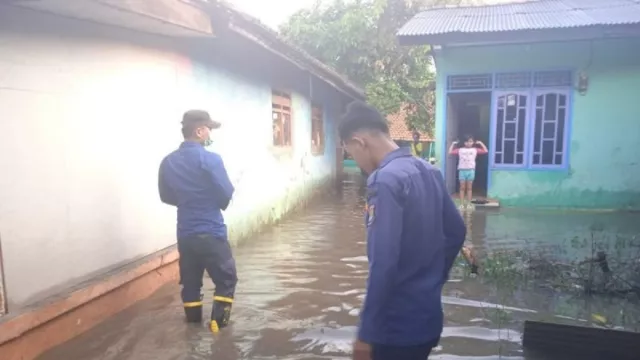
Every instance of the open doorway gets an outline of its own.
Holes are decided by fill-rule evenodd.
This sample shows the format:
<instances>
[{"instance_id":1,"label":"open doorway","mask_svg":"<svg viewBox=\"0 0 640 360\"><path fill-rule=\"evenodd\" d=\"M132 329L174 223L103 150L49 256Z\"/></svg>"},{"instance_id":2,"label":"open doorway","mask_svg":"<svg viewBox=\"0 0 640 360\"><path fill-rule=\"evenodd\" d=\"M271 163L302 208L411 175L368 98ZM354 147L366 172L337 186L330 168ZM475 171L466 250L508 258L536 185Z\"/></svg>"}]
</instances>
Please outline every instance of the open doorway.
<instances>
[{"instance_id":1,"label":"open doorway","mask_svg":"<svg viewBox=\"0 0 640 360\"><path fill-rule=\"evenodd\" d=\"M487 91L479 92L451 93L447 95L447 111L446 128L447 150L453 141L462 142L465 135L471 135L477 140L481 141L489 147L490 122L491 92ZM476 172L473 184L473 198L486 198L488 188L488 167L489 163L487 155L479 155L476 160ZM459 189L458 171L457 170L458 160L457 156L447 155L446 172L445 176L447 187L451 194L458 193Z\"/></svg>"}]
</instances>

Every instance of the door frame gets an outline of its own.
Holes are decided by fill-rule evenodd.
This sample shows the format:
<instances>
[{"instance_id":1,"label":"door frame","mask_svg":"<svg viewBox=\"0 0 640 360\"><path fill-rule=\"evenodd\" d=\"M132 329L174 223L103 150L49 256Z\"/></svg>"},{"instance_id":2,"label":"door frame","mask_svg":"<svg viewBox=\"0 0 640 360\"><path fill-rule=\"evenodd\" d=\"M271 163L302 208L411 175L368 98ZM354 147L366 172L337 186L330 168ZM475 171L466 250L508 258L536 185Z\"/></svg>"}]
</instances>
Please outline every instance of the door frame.
<instances>
[{"instance_id":1,"label":"door frame","mask_svg":"<svg viewBox=\"0 0 640 360\"><path fill-rule=\"evenodd\" d=\"M445 123L444 140L443 167L442 171L445 179L445 186L449 194L453 194L456 188L455 163L456 165L455 157L449 154L449 146L452 139L458 136L458 124L450 123L450 116L455 113L456 119L452 120L453 121L458 122L457 111L454 110L454 100L449 96L452 94L446 93L445 105L446 109ZM450 167L446 167L449 160L451 163ZM452 135L453 131L456 133Z\"/></svg>"},{"instance_id":2,"label":"door frame","mask_svg":"<svg viewBox=\"0 0 640 360\"><path fill-rule=\"evenodd\" d=\"M486 197L489 197L493 167L493 149L495 133L494 119L495 103L495 90L489 89L476 89L472 90L444 90L445 96L443 130L444 145L441 148L443 152L442 161L442 170L447 190L451 194L448 172L451 170L454 178L453 189L454 192L457 186L456 182L455 167L456 162L452 161L454 169L448 168L447 165L450 156L448 152L450 144L449 141L450 126L449 121L449 113L453 110L449 108L453 105L449 96L464 93L487 93L490 95L489 104L489 144L486 144L489 150L488 154L489 158L487 164L487 182ZM458 132L459 128L456 123L455 131Z\"/></svg>"}]
</instances>

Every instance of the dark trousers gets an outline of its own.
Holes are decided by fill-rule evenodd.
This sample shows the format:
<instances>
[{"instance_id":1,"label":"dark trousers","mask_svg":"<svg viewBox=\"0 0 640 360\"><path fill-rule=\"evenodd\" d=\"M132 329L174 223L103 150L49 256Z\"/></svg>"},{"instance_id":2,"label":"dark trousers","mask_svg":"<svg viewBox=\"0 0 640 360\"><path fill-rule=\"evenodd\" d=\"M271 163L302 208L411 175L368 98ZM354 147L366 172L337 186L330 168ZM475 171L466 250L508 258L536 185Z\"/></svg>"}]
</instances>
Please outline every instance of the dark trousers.
<instances>
[{"instance_id":1,"label":"dark trousers","mask_svg":"<svg viewBox=\"0 0 640 360\"><path fill-rule=\"evenodd\" d=\"M233 299L237 281L236 266L229 243L226 239L221 239L208 235L203 234L178 240L180 279L182 286L182 299L184 303L200 302L201 298L201 289L203 285L203 277L205 269L215 285L215 292L214 296Z\"/></svg>"},{"instance_id":2,"label":"dark trousers","mask_svg":"<svg viewBox=\"0 0 640 360\"><path fill-rule=\"evenodd\" d=\"M438 344L439 340L416 346L400 346L378 345L372 345L372 360L427 360L433 348L435 348Z\"/></svg>"}]
</instances>

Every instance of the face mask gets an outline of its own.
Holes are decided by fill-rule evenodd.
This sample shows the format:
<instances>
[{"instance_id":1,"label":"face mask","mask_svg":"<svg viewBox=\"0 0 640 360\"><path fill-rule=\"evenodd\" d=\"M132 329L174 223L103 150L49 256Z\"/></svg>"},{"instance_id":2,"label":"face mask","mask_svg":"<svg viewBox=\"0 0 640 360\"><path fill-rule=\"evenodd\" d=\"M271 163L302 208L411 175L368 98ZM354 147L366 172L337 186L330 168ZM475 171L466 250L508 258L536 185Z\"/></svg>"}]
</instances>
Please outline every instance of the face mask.
<instances>
[{"instance_id":1,"label":"face mask","mask_svg":"<svg viewBox=\"0 0 640 360\"><path fill-rule=\"evenodd\" d=\"M203 142L203 146L206 147L207 147L213 144L213 141L211 139L207 139Z\"/></svg>"}]
</instances>

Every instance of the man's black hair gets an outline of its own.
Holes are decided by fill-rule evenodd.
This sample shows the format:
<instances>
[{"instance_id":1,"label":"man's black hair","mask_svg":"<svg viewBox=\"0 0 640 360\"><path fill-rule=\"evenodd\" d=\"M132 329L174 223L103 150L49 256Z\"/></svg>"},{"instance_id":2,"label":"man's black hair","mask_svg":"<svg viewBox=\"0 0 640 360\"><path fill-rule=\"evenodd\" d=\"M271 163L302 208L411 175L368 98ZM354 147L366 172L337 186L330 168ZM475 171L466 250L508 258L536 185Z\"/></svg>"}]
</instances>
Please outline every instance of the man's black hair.
<instances>
[{"instance_id":1,"label":"man's black hair","mask_svg":"<svg viewBox=\"0 0 640 360\"><path fill-rule=\"evenodd\" d=\"M358 130L372 130L380 132L387 135L389 134L389 128L387 123L383 116L373 107L361 101L352 101L347 107L345 114L343 114L339 127L339 135L342 141L349 140Z\"/></svg>"}]
</instances>

